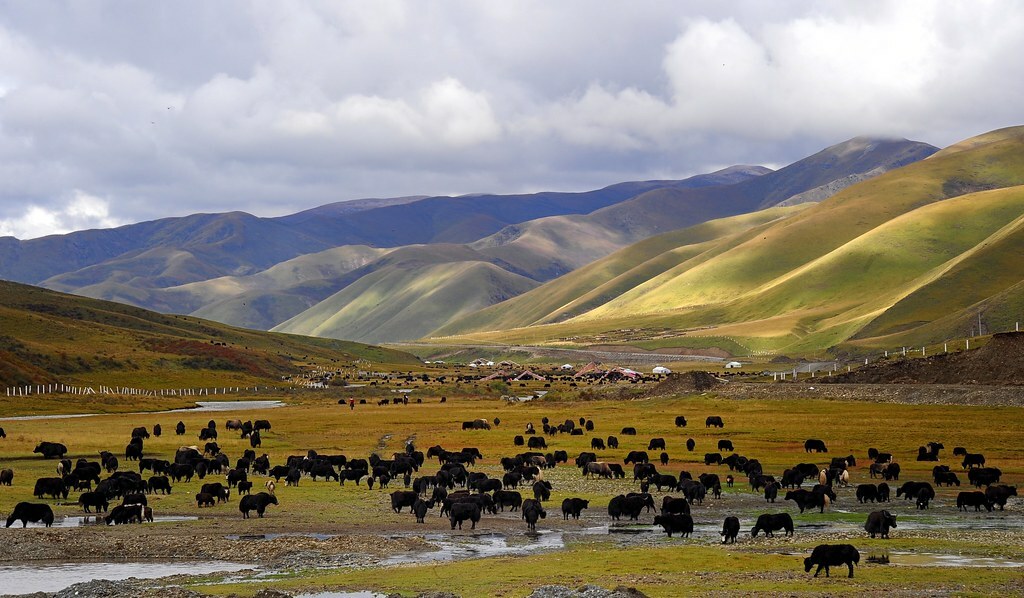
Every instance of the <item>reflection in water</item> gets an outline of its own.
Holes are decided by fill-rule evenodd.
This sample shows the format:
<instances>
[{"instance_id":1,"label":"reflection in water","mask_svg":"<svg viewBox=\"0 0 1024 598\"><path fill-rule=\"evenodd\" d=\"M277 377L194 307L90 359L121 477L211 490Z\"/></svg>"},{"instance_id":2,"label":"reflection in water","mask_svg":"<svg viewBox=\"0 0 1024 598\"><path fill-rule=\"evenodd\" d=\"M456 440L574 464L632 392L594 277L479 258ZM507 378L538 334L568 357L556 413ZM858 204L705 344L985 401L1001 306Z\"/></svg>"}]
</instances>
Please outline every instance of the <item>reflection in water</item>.
<instances>
[{"instance_id":1,"label":"reflection in water","mask_svg":"<svg viewBox=\"0 0 1024 598\"><path fill-rule=\"evenodd\" d=\"M105 525L104 514L95 514L91 515L58 517L51 527L64 528L68 528L97 525ZM200 519L194 516L155 515L153 523L192 521ZM46 527L41 523L29 523L27 527L32 528L39 528ZM16 522L12 527L17 528L21 527L20 522Z\"/></svg>"},{"instance_id":2,"label":"reflection in water","mask_svg":"<svg viewBox=\"0 0 1024 598\"><path fill-rule=\"evenodd\" d=\"M525 554L545 550L560 549L565 547L563 533L559 531L544 530L536 533L527 533L520 537L527 540L523 544L509 543L509 537L500 533L488 533L463 536L449 536L441 534L427 534L424 538L438 547L436 551L410 553L391 556L380 562L385 566L439 562L445 562L459 560Z\"/></svg>"},{"instance_id":3,"label":"reflection in water","mask_svg":"<svg viewBox=\"0 0 1024 598\"><path fill-rule=\"evenodd\" d=\"M349 592L341 591L339 592L323 592L302 594L298 594L295 598L386 598L387 594L377 593L369 591L361 591Z\"/></svg>"},{"instance_id":4,"label":"reflection in water","mask_svg":"<svg viewBox=\"0 0 1024 598\"><path fill-rule=\"evenodd\" d=\"M55 565L0 566L1 591L7 594L27 594L37 592L57 592L75 584L95 580L122 580L130 578L152 579L174 575L199 575L220 572L235 572L253 568L252 566L238 563L210 561L177 563L161 562L91 563L71 563Z\"/></svg>"},{"instance_id":5,"label":"reflection in water","mask_svg":"<svg viewBox=\"0 0 1024 598\"><path fill-rule=\"evenodd\" d=\"M1017 568L1024 567L1024 562L1014 561L999 557L984 557L955 554L930 553L888 552L891 565L902 565L936 567L982 567L1005 568Z\"/></svg>"}]
</instances>

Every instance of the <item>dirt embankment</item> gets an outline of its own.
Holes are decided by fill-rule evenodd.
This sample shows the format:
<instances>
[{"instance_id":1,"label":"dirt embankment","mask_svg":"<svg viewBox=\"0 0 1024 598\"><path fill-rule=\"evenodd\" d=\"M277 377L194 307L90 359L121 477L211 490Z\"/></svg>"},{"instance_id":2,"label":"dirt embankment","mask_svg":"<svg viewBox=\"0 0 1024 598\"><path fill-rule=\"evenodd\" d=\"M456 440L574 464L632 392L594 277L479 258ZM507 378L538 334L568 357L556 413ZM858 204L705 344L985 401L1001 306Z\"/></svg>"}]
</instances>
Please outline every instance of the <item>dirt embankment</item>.
<instances>
[{"instance_id":1,"label":"dirt embankment","mask_svg":"<svg viewBox=\"0 0 1024 598\"><path fill-rule=\"evenodd\" d=\"M706 371L689 371L691 372L675 373L671 374L644 394L651 397L685 393L701 392L721 387L725 383L722 379Z\"/></svg>"},{"instance_id":2,"label":"dirt embankment","mask_svg":"<svg viewBox=\"0 0 1024 598\"><path fill-rule=\"evenodd\" d=\"M1016 386L1024 386L1024 332L1009 332L994 335L988 344L976 350L942 354L921 358L892 358L867 365L847 373L839 374L820 380L824 383L893 384L938 384Z\"/></svg>"},{"instance_id":3,"label":"dirt embankment","mask_svg":"<svg viewBox=\"0 0 1024 598\"><path fill-rule=\"evenodd\" d=\"M259 541L232 540L218 534L165 534L159 537L149 534L136 533L97 534L87 528L61 529L60 528L26 530L3 535L4 548L0 563L52 560L58 553L63 560L90 560L119 561L130 555L134 559L173 560L185 557L194 560L226 560L277 567L286 567L298 563L339 566L371 564L382 557L409 551L433 550L433 546L420 537L395 538L367 535L346 535L321 539L304 536L281 536Z\"/></svg>"}]
</instances>

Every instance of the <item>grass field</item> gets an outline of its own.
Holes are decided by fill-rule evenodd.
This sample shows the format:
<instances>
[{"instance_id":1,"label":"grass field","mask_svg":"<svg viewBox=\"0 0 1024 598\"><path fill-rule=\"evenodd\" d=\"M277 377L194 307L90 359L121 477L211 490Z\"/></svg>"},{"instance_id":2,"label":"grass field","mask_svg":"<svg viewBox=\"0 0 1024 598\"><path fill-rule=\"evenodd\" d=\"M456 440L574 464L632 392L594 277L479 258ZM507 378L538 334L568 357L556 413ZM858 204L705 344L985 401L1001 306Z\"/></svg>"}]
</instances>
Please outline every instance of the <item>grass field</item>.
<instances>
[{"instance_id":1,"label":"grass field","mask_svg":"<svg viewBox=\"0 0 1024 598\"><path fill-rule=\"evenodd\" d=\"M512 406L495 399L450 397L444 405L429 388L418 389L424 404L342 407L336 403L346 390L288 396L289 407L244 413L116 414L74 419L1 421L8 437L0 441L0 467L16 471L13 487L0 487L0 514L6 514L18 501L30 500L34 479L53 475L55 463L31 454L40 439L67 444L71 457L94 459L101 449L122 454L133 426L162 424L165 436L146 442L147 456L171 458L178 445L198 443L195 433L213 417L222 433L219 443L233 461L249 444L222 429L226 419L270 419L274 429L262 437L272 465L311 448L323 453L365 457L373 451L387 457L412 439L421 451L437 443L449 449L477 446L486 457L475 469L499 476L498 458L523 451L511 443L529 421L538 426L545 415L554 422L585 417L596 422L595 436L618 435L620 449L599 452L599 458L620 462L627 451L645 449L650 437L665 437L672 461L658 471L727 474L727 467L703 466L703 453L714 452L718 438L731 438L739 454L760 459L767 473L775 474L803 460L824 463L827 457L854 454L859 464L852 471L854 484L868 481L865 453L870 445L894 453L903 466L902 480L930 480L931 463L916 463L917 447L931 441L944 441L943 463L950 464L952 446L964 445L1004 471L1004 482L1019 483L1024 475L1024 451L1019 442L1024 410L1006 407L880 404L872 402L794 399L738 400L712 394L626 401L537 402ZM862 564L855 579L812 580L800 568L800 560L814 544L844 538L861 548L863 558L871 550L985 555L1024 560L1024 549L1001 534L938 535L896 531L892 541L868 540L857 528L874 505L857 506L852 488L839 490L838 512L798 515L795 539L753 540L746 534L737 546L721 547L716 535L670 540L657 533L625 544L609 535L567 536L567 549L514 557L393 568L384 576L378 570L314 569L289 572L274 580L274 587L297 589L336 587L411 592L438 588L439 580L461 595L526 595L530 587L547 583L637 586L653 596L722 590L738 592L880 592L897 585L910 591L935 587L987 594L1021 580L1020 569L877 566ZM185 537L298 531L350 535L448 533L448 522L432 511L424 525L416 525L410 515L391 513L388 492L402 486L396 482L386 491L305 479L296 487L277 486L281 505L270 508L266 519L241 520L234 495L229 504L199 511L193 499L203 481L175 484L173 494L149 499L157 514L201 515L201 520L141 527L146 533ZM544 474L555 488L542 529L575 532L609 523L605 508L612 495L637 490L631 481L584 480L570 462ZM766 506L738 474L736 487L694 509L696 522L719 526L724 515L737 514L748 531L757 512L797 512L791 501ZM955 489L939 488L937 502L921 521L980 519L987 515L956 514ZM516 512L484 517L477 531L503 533L516 540L527 530ZM592 500L581 522L563 522L557 508L568 495ZM589 435L549 437L549 450L565 450L572 456L591 448ZM252 594L261 586L249 583L198 587L203 592ZM462 431L459 422L479 417L502 420L492 431ZM802 448L805 438L824 438L831 451L828 455L807 455ZM96 542L118 538L122 529L101 527L83 531ZM921 517L910 504L896 499L886 507L901 517ZM727 426L721 431L702 426L705 415L722 415ZM100 411L95 403L63 402L64 411ZM800 525L839 525L838 531L801 532ZM81 514L76 504L56 504L57 515ZM185 438L173 436L174 424L181 419L189 429ZM676 415L686 415L691 425L679 429L672 424ZM617 433L626 424L638 428L635 438ZM698 447L688 454L682 443L692 436ZM1019 518L1019 503L1010 500L1009 516ZM15 406L0 403L0 417L12 413ZM394 396L382 390L359 389L358 393ZM23 530L0 530L9 539ZM640 523L649 524L653 515L643 515ZM455 537L473 535L467 528Z\"/></svg>"}]
</instances>

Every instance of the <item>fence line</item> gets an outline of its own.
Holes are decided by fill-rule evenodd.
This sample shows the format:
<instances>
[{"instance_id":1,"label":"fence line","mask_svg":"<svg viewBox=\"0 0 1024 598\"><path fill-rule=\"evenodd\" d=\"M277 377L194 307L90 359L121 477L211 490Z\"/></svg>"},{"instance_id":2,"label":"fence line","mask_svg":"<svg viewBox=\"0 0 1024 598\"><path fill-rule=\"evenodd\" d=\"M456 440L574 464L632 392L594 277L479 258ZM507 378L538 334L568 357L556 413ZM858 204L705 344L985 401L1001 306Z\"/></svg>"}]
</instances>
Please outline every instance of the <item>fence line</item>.
<instances>
[{"instance_id":1,"label":"fence line","mask_svg":"<svg viewBox=\"0 0 1024 598\"><path fill-rule=\"evenodd\" d=\"M961 350L971 350L972 339L976 341L974 345L977 349L981 344L979 340L986 337L990 338L997 334L1012 332L1020 332L1020 323L1016 322L1013 330L991 332L987 335L948 340L938 343L916 347L904 346L891 350L883 349L881 353L875 353L841 362L837 360L824 360L818 363L826 367L810 368L794 367L785 371L771 372L773 380L798 380L800 374L807 374L806 378L815 378L815 372L824 372L828 377L844 368L846 372L852 371L853 367L860 367L896 356L907 358L920 358L950 353L951 347L954 352Z\"/></svg>"},{"instance_id":2,"label":"fence line","mask_svg":"<svg viewBox=\"0 0 1024 598\"><path fill-rule=\"evenodd\" d=\"M129 387L98 385L97 387L68 385L63 383L48 383L9 387L5 388L5 397L23 397L53 394L88 395L129 396L145 396L149 397L166 396L188 396L192 397L207 396L214 396L243 393L257 393L262 391L277 390L270 387L218 387L204 388L144 389Z\"/></svg>"}]
</instances>

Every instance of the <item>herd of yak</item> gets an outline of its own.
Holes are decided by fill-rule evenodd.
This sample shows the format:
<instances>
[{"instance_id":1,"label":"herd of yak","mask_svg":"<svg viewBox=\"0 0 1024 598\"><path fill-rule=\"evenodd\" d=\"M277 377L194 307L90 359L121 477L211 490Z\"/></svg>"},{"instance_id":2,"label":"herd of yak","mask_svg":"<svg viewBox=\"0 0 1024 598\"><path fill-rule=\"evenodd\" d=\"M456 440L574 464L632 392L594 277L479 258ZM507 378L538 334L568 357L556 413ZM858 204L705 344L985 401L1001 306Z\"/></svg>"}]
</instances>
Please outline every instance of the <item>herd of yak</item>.
<instances>
[{"instance_id":1,"label":"herd of yak","mask_svg":"<svg viewBox=\"0 0 1024 598\"><path fill-rule=\"evenodd\" d=\"M194 476L205 482L194 496L199 509L229 500L232 487L240 497L239 510L246 519L253 510L262 518L269 505L277 505L276 484L297 485L305 477L386 489L399 480L405 489L390 492L391 508L397 514L407 507L421 524L429 511L437 506L453 530L468 522L473 529L485 514L518 510L530 531L548 514L544 506L554 489L544 471L569 462L564 449L547 452L547 437L567 434L577 436L595 430L593 420L568 420L553 426L546 416L539 432L529 423L513 444L535 449L499 459L504 474L494 478L472 469L483 456L476 447L452 451L434 445L424 453L409 443L388 460L374 453L366 459L308 452L288 457L273 467L267 454L257 456L261 433L271 430L270 422L229 420L224 428L236 433L251 446L233 463L218 445L217 423L212 420L198 432L204 446L180 446L172 461L145 456L144 445L150 434L144 426L133 429L123 455L139 472L121 469L117 455L104 450L97 461L64 458L68 450L62 443L41 442L33 452L57 461L56 476L37 479L33 495L66 499L71 491L80 491L78 502L86 512L106 513L106 524L119 524L154 520L146 494L172 492L172 483L190 482ZM721 498L723 482L729 488L743 475L752 490L772 504L785 489L784 500L793 501L801 513L812 508L822 512L837 499L837 489L850 486L850 469L857 465L854 455L831 458L827 467L801 462L775 476L765 473L758 459L740 456L728 439L719 439L716 452L704 454L705 465L729 466L724 478L717 473L702 473L695 479L687 471L660 473L656 464L669 462L664 438L651 438L646 450L629 450L621 464L599 460L595 452L582 452L572 459L583 477L623 479L628 465L639 490L610 499L607 510L611 519L638 521L642 512L659 511L650 490L677 492L680 496L664 495L660 505L661 512L652 519L670 538L674 534L688 537L695 530L690 505L701 504L708 494ZM890 500L892 482L898 496L925 510L935 496L935 486L960 486L960 477L946 465L934 465L932 481L904 481L900 485L900 466L891 453L868 448L869 475L882 481L854 486L858 503L882 503ZM969 481L977 490L960 492L957 498L957 510L1004 508L1017 487L999 484L1002 472L996 467L987 467L984 456L954 448ZM830 566L848 565L850 577L860 555L852 545L819 545L804 562L807 572L816 565L828 575ZM45 503L18 502L5 524L9 527L16 521L53 524L52 507ZM763 531L767 537L782 529L788 537L795 531L792 517L788 513L761 513L750 532L755 537ZM870 537L888 538L897 518L887 510L871 511L864 526ZM561 502L563 519L579 519L590 501L572 496ZM722 543L736 542L741 520L733 515L723 519ZM935 441L919 448L918 461L937 461L944 445ZM592 450L618 449L617 436L591 437ZM491 430L490 420L463 421L462 430ZM807 439L805 453L828 453L822 439ZM0 469L0 485L11 485L15 472ZM706 417L706 427L724 428L721 416ZM254 493L250 475L262 476L261 492ZM437 459L436 472L426 474L428 460ZM623 428L619 435L636 436L634 427ZM183 437L186 425L179 421L174 432ZM686 417L676 416L675 426L687 426ZM207 475L220 475L224 481L206 482ZM688 452L696 449L692 438L685 442ZM524 498L519 488L525 487L532 497ZM162 433L160 425L154 426L153 435ZM647 451L662 451L653 457Z\"/></svg>"}]
</instances>

